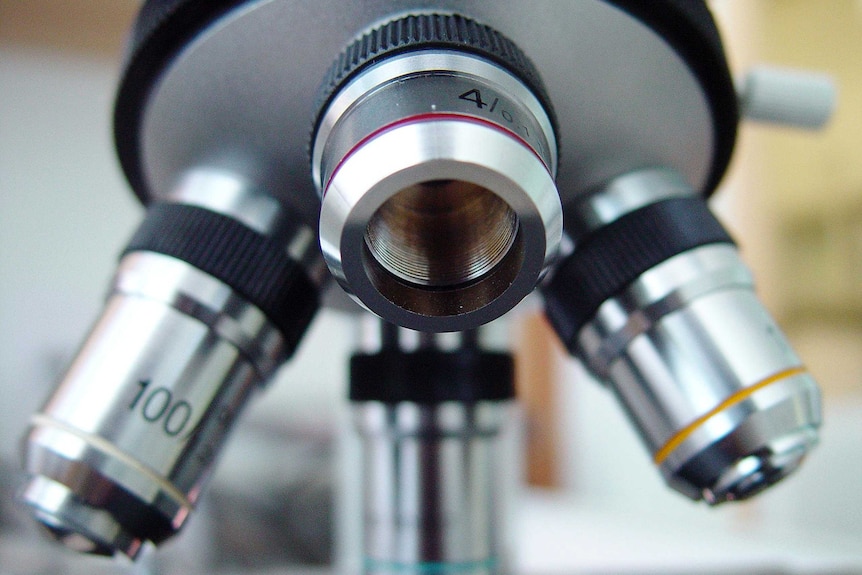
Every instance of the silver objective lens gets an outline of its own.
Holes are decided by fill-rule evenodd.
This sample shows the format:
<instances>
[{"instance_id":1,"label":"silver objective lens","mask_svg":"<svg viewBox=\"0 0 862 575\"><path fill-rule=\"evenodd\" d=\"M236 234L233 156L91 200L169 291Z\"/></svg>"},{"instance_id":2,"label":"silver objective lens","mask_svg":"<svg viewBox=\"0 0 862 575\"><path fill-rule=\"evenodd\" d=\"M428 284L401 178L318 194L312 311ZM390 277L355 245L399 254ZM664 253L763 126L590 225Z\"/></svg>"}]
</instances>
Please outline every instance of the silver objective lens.
<instances>
[{"instance_id":1,"label":"silver objective lens","mask_svg":"<svg viewBox=\"0 0 862 575\"><path fill-rule=\"evenodd\" d=\"M621 177L579 204L567 225L576 238L574 251L545 289L548 316L570 350L615 391L669 485L688 496L714 504L750 497L792 472L816 443L820 417L819 389L754 293L751 275L739 258L735 247L703 203L675 173L650 169Z\"/></svg>"},{"instance_id":2,"label":"silver objective lens","mask_svg":"<svg viewBox=\"0 0 862 575\"><path fill-rule=\"evenodd\" d=\"M396 324L422 331L455 331L474 328L504 314L532 290L557 251L562 231L560 200L553 180L557 165L556 142L548 111L519 77L484 55L418 43L345 76L321 113L312 147L312 176L321 195L320 240L326 262L342 286L372 312ZM397 26L430 26L430 21L463 24L459 29L491 31L458 16L416 16L368 34L385 38Z\"/></svg>"},{"instance_id":3,"label":"silver objective lens","mask_svg":"<svg viewBox=\"0 0 862 575\"><path fill-rule=\"evenodd\" d=\"M366 402L354 406L354 422L362 440L365 490L364 497L364 573L426 573L430 571L487 574L499 572L499 551L496 546L498 529L502 518L498 516L498 476L494 472L499 449L499 437L507 410L504 404L485 402L473 405L456 402L428 405L405 402L394 404Z\"/></svg>"},{"instance_id":4,"label":"silver objective lens","mask_svg":"<svg viewBox=\"0 0 862 575\"><path fill-rule=\"evenodd\" d=\"M363 572L370 574L413 573L467 573L475 575L505 572L503 520L505 512L505 467L504 430L514 393L512 356L481 350L476 333L420 334L420 347L406 352L410 332L386 325L390 338L384 338L382 348L354 356L351 362L351 396L354 422L362 443L363 522L362 526ZM451 338L444 342L439 336L455 336L455 347Z\"/></svg>"},{"instance_id":5,"label":"silver objective lens","mask_svg":"<svg viewBox=\"0 0 862 575\"><path fill-rule=\"evenodd\" d=\"M200 173L189 176L173 196L173 202L153 206L120 264L106 308L57 390L33 420L26 442L26 469L31 478L22 497L40 522L58 541L75 550L104 555L119 553L135 558L145 542L160 543L180 529L193 509L232 423L250 396L291 352L316 309L317 286L312 281L316 249L311 231L282 213L275 200L252 192L228 176ZM271 285L283 287L293 299L291 311L278 314L277 300L248 289L225 254L241 244L231 255L240 259L245 248L263 258L272 253L285 273ZM220 236L223 246L208 255L184 253L196 266L178 256L184 249L217 245ZM244 261L251 268L261 263Z\"/></svg>"}]
</instances>

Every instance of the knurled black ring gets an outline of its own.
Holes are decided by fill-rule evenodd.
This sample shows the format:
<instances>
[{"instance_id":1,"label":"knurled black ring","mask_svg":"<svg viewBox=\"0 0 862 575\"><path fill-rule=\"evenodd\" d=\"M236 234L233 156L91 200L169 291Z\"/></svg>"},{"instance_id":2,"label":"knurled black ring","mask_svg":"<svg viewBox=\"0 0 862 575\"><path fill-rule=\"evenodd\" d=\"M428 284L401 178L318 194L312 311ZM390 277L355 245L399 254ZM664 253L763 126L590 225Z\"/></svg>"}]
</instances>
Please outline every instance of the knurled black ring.
<instances>
[{"instance_id":1,"label":"knurled black ring","mask_svg":"<svg viewBox=\"0 0 862 575\"><path fill-rule=\"evenodd\" d=\"M396 350L385 350L375 354L357 354L352 357L350 363L350 388L349 395L351 401L378 401L391 404L406 402L433 405L448 401L472 403L479 401L504 401L514 398L514 363L511 354L471 350L446 352L435 350L421 350L409 353Z\"/></svg>"},{"instance_id":2,"label":"knurled black ring","mask_svg":"<svg viewBox=\"0 0 862 575\"><path fill-rule=\"evenodd\" d=\"M699 246L718 243L733 243L732 239L711 212L703 199L698 197L670 199L654 203L626 215L586 236L580 241L571 255L562 262L550 282L542 288L548 318L563 342L570 350L574 349L578 332L595 314L601 304L621 291L651 268L676 255Z\"/></svg>"},{"instance_id":3,"label":"knurled black ring","mask_svg":"<svg viewBox=\"0 0 862 575\"><path fill-rule=\"evenodd\" d=\"M206 209L190 205L158 202L150 206L145 219L132 238L122 255L140 251L154 252L180 259L223 282L260 309L285 337L288 353L294 350L319 306L318 290L300 264L289 257L284 246L231 218Z\"/></svg>"},{"instance_id":4,"label":"knurled black ring","mask_svg":"<svg viewBox=\"0 0 862 575\"><path fill-rule=\"evenodd\" d=\"M387 23L367 33L347 47L338 57L326 73L316 100L312 142L327 107L339 89L365 67L379 62L385 57L409 51L429 49L452 49L476 54L500 65L519 78L539 100L548 116L556 136L559 132L552 104L537 69L516 44L492 28L457 14L422 14L408 16Z\"/></svg>"}]
</instances>

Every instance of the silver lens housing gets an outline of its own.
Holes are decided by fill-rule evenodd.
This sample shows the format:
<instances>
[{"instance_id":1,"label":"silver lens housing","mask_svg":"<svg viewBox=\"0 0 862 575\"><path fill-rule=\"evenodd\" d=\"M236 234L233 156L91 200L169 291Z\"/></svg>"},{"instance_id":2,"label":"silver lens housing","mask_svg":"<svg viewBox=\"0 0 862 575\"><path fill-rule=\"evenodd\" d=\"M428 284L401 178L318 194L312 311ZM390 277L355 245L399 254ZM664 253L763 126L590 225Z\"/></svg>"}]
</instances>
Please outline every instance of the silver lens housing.
<instances>
[{"instance_id":1,"label":"silver lens housing","mask_svg":"<svg viewBox=\"0 0 862 575\"><path fill-rule=\"evenodd\" d=\"M618 293L606 299L569 344L571 349L618 397L669 485L695 500L703 499L710 505L749 498L794 471L817 442L820 423L820 390L754 292L753 278L731 243L714 243L688 249L648 269ZM581 237L657 201L694 195L690 188L674 171L642 170L617 179L573 209L569 229Z\"/></svg>"},{"instance_id":2,"label":"silver lens housing","mask_svg":"<svg viewBox=\"0 0 862 575\"><path fill-rule=\"evenodd\" d=\"M446 50L425 50L392 57L362 71L335 96L321 118L312 151L313 177L322 197L320 239L325 260L339 283L365 307L387 320L412 329L438 332L471 329L501 316L528 294L556 255L562 232L562 211L554 180L557 161L555 140L549 118L536 97L510 72L477 56ZM449 195L440 206L441 188Z\"/></svg>"},{"instance_id":3,"label":"silver lens housing","mask_svg":"<svg viewBox=\"0 0 862 575\"><path fill-rule=\"evenodd\" d=\"M503 449L501 436L511 409L507 402L446 402L435 405L424 405L408 402L389 404L371 401L358 403L353 406L353 420L363 446L364 512L364 560L366 573L425 572L436 569L483 574L499 573L503 561L499 528L502 519L501 474L498 469Z\"/></svg>"},{"instance_id":4,"label":"silver lens housing","mask_svg":"<svg viewBox=\"0 0 862 575\"><path fill-rule=\"evenodd\" d=\"M469 333L421 333L396 327L367 315L361 326L359 342L362 350L351 359L350 388L353 424L361 443L361 473L351 473L351 485L358 480L362 495L361 524L355 523L361 539L363 572L367 574L448 572L481 575L508 572L509 533L506 528L508 498L517 474L507 473L511 461L514 384L513 357L504 351L507 339L496 332L504 326L486 326Z\"/></svg>"},{"instance_id":5,"label":"silver lens housing","mask_svg":"<svg viewBox=\"0 0 862 575\"><path fill-rule=\"evenodd\" d=\"M713 504L748 498L792 472L816 443L820 417L819 390L755 294L752 281L732 245L713 245L685 252L649 271L623 293L603 303L593 321L583 328L578 339L579 351L594 373L609 383L637 427L655 462L671 486L692 498Z\"/></svg>"},{"instance_id":6,"label":"silver lens housing","mask_svg":"<svg viewBox=\"0 0 862 575\"><path fill-rule=\"evenodd\" d=\"M103 314L57 391L41 411L33 416L26 446L26 470L32 477L22 497L37 518L59 541L80 551L110 556L117 552L135 558L146 541L160 542L180 529L192 511L198 494L233 420L255 388L272 372L282 349L282 337L259 310L234 295L228 287L183 262L157 254L142 253L126 255L118 271L116 286ZM137 526L126 522L135 515Z\"/></svg>"},{"instance_id":7,"label":"silver lens housing","mask_svg":"<svg viewBox=\"0 0 862 575\"><path fill-rule=\"evenodd\" d=\"M104 311L59 386L40 412L33 416L25 445L25 467L31 478L22 495L35 517L55 539L74 550L103 555L123 554L135 559L146 542L160 543L180 530L193 510L230 429L254 391L267 381L291 352L294 344L264 311L225 282L180 259L152 251L131 251L122 258ZM190 173L174 192L175 204L224 215L280 245L314 283L325 273L310 229L283 211L273 197L253 191L246 182L224 173L203 170Z\"/></svg>"}]
</instances>

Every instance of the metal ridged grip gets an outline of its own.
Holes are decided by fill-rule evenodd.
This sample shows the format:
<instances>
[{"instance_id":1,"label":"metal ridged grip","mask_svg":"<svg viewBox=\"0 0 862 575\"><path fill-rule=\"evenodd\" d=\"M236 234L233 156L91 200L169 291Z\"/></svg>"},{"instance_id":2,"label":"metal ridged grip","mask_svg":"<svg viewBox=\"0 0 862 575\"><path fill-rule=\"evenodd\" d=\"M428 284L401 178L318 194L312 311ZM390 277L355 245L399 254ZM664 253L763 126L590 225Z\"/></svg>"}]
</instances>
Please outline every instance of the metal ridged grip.
<instances>
[{"instance_id":1,"label":"metal ridged grip","mask_svg":"<svg viewBox=\"0 0 862 575\"><path fill-rule=\"evenodd\" d=\"M343 51L327 72L317 100L315 117L319 120L335 93L348 81L366 66L378 62L383 58L411 50L448 49L466 53L473 53L500 65L516 75L535 93L548 113L557 133L556 123L550 99L538 72L533 64L516 44L492 28L456 14L422 14L410 16L390 22L363 35Z\"/></svg>"},{"instance_id":2,"label":"metal ridged grip","mask_svg":"<svg viewBox=\"0 0 862 575\"><path fill-rule=\"evenodd\" d=\"M172 203L156 203L149 208L147 217L126 247L123 255L141 251L150 251L179 259L222 281L263 311L285 337L289 351L293 350L316 312L318 305L318 290L308 277L300 264L289 257L282 245L229 217L196 206Z\"/></svg>"}]
</instances>

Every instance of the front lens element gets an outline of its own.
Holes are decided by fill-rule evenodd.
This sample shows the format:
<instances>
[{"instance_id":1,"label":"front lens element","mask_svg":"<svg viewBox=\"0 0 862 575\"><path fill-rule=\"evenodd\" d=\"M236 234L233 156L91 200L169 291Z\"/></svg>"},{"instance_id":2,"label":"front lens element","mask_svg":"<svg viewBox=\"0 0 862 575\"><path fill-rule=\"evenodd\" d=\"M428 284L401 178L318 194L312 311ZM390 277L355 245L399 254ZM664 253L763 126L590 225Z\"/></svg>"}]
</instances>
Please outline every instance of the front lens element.
<instances>
[{"instance_id":1,"label":"front lens element","mask_svg":"<svg viewBox=\"0 0 862 575\"><path fill-rule=\"evenodd\" d=\"M511 247L517 234L518 223L516 214L503 200L487 189L468 182L453 180L437 180L417 184L399 192L380 207L368 224L366 243L377 261L391 273L408 282L419 285L446 288L468 283L484 276L500 262Z\"/></svg>"}]
</instances>

